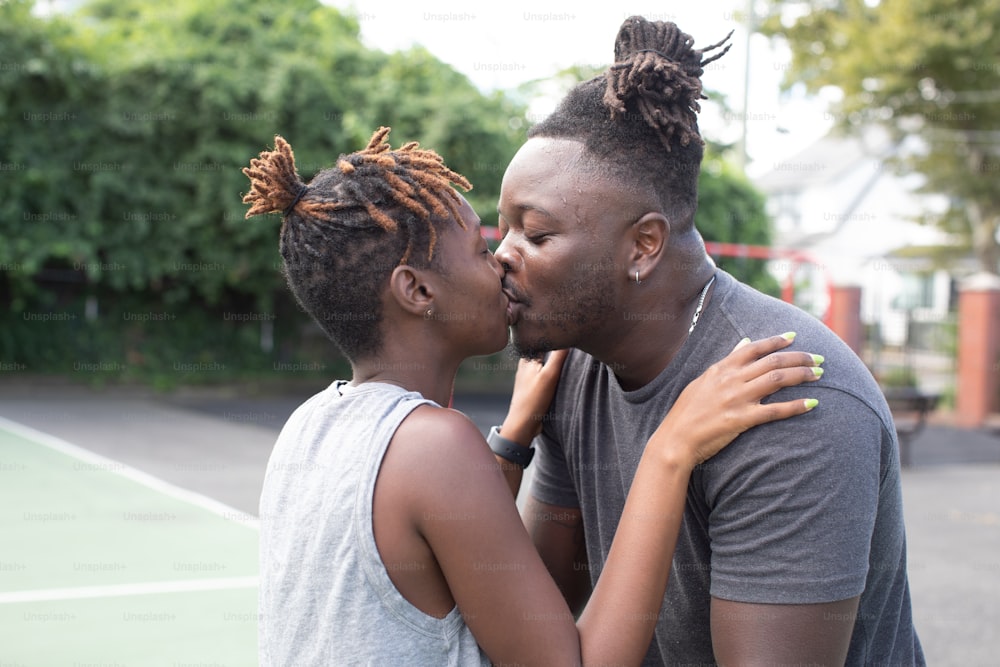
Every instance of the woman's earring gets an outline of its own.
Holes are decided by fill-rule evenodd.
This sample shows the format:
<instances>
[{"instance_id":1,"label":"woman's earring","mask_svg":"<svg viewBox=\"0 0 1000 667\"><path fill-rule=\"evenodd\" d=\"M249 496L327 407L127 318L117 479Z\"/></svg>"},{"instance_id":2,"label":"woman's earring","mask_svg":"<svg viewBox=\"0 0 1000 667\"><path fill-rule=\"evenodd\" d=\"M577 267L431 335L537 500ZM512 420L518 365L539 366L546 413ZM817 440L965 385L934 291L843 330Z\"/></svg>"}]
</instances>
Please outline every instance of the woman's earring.
<instances>
[{"instance_id":1,"label":"woman's earring","mask_svg":"<svg viewBox=\"0 0 1000 667\"><path fill-rule=\"evenodd\" d=\"M636 270L635 275L635 280L636 284L640 284L639 272L640 271Z\"/></svg>"}]
</instances>

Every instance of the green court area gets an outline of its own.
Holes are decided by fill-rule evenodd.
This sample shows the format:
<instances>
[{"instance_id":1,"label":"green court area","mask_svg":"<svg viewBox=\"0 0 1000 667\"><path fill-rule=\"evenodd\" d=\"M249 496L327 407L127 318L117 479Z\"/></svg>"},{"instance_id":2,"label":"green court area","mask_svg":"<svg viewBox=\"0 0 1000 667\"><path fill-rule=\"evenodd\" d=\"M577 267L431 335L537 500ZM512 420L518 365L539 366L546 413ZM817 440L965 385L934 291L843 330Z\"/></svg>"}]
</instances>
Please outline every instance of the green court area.
<instances>
[{"instance_id":1,"label":"green court area","mask_svg":"<svg viewBox=\"0 0 1000 667\"><path fill-rule=\"evenodd\" d=\"M186 667L243 667L256 664L257 531L251 517L44 434L0 420L0 667L122 667L145 666Z\"/></svg>"}]
</instances>

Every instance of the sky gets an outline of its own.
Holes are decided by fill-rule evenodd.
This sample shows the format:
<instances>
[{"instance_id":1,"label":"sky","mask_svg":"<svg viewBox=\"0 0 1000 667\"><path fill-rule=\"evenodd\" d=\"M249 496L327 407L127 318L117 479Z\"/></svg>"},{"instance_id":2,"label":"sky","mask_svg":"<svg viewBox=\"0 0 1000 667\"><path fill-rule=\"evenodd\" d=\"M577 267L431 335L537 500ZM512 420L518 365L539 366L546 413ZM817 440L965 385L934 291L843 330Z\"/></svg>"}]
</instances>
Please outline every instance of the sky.
<instances>
[{"instance_id":1,"label":"sky","mask_svg":"<svg viewBox=\"0 0 1000 667\"><path fill-rule=\"evenodd\" d=\"M529 81L549 78L562 69L581 64L605 67L613 61L613 44L619 27L627 17L638 14L652 20L671 20L694 38L697 49L715 43L733 29L732 49L720 60L708 66L702 78L705 88L726 94L730 111L724 112L716 105L703 105L700 123L704 134L712 140L737 142L742 130L744 76L749 82L746 109L748 175L764 174L824 134L832 124L825 100L795 91L782 93L781 83L789 58L787 49L756 33L749 39L749 68L747 72L747 32L741 18L745 13L748 0L716 0L680 2L676 0L608 2L583 8L579 2L508 0L486 4L440 0L417 2L398 0L325 0L326 4L353 12L360 20L362 40L370 47L394 52L419 44L465 75L482 90L511 90ZM533 100L529 117L544 117L558 98L556 93Z\"/></svg>"}]
</instances>

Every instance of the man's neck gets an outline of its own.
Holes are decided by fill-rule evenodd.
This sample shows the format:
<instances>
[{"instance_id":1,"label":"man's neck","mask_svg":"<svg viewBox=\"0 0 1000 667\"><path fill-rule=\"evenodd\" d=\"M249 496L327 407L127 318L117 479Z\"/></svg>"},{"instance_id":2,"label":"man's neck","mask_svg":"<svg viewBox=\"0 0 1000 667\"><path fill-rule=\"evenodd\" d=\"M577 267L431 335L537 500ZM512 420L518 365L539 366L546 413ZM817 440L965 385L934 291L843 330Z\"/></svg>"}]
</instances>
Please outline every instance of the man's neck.
<instances>
[{"instance_id":1,"label":"man's neck","mask_svg":"<svg viewBox=\"0 0 1000 667\"><path fill-rule=\"evenodd\" d=\"M626 306L621 314L622 325L614 331L603 331L591 341L582 343L579 348L610 368L615 374L622 388L628 391L636 390L650 383L670 364L689 336L696 311L700 316L710 304L715 284L709 284L715 269L688 282L680 300L672 300L663 288L657 290L651 285L644 298Z\"/></svg>"}]
</instances>

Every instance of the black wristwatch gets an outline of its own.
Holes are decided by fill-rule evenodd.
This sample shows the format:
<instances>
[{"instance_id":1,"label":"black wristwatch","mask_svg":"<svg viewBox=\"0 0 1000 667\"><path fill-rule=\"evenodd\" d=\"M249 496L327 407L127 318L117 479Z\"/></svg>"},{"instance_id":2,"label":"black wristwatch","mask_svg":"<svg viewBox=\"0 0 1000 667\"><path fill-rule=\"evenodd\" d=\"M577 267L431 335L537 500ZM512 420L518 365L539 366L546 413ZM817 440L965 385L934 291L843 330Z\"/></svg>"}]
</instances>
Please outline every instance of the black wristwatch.
<instances>
[{"instance_id":1,"label":"black wristwatch","mask_svg":"<svg viewBox=\"0 0 1000 667\"><path fill-rule=\"evenodd\" d=\"M519 465L525 469L531 461L534 455L534 449L530 447L526 447L504 437L499 434L499 426L493 426L490 430L486 440L494 454L506 460Z\"/></svg>"}]
</instances>

